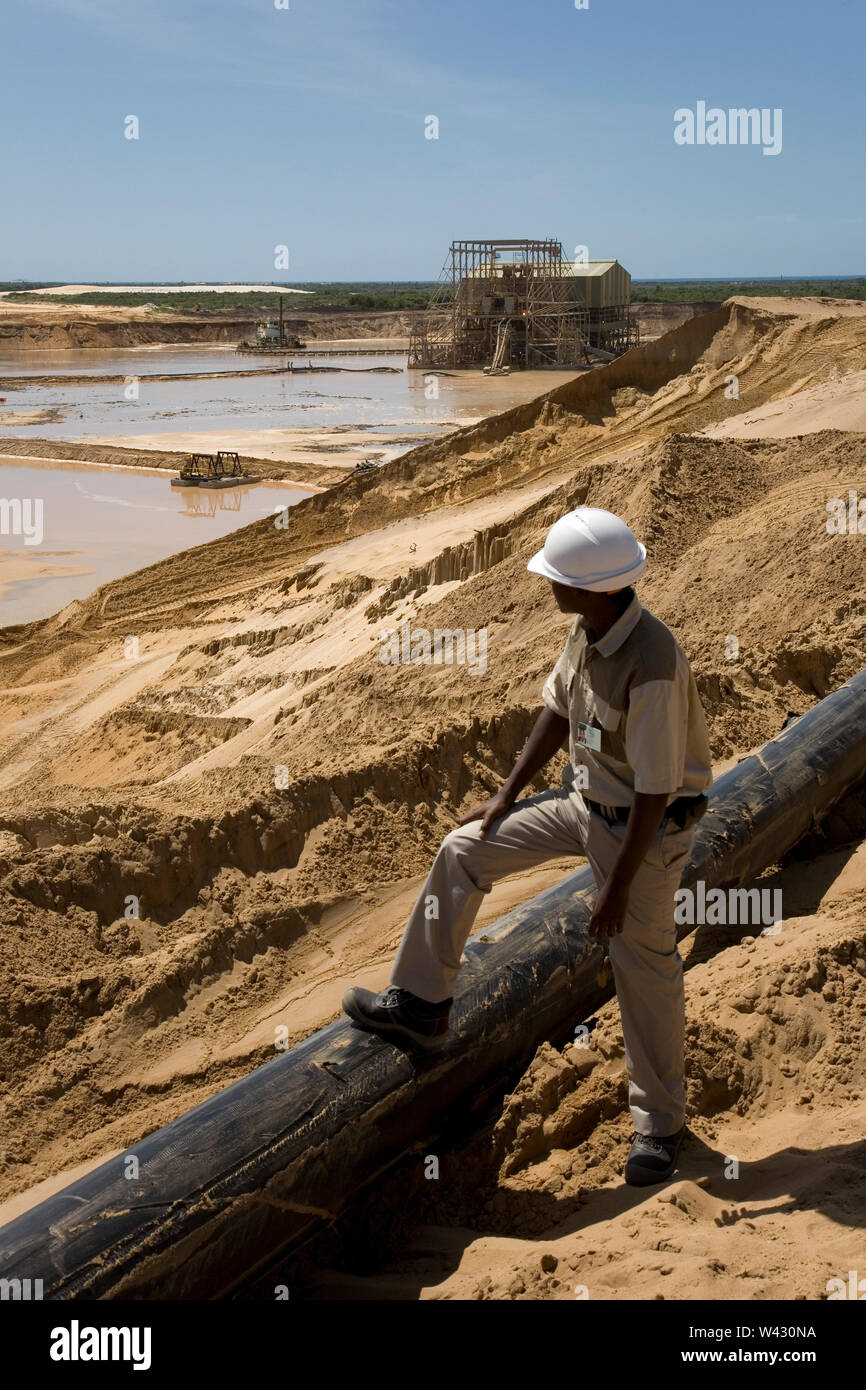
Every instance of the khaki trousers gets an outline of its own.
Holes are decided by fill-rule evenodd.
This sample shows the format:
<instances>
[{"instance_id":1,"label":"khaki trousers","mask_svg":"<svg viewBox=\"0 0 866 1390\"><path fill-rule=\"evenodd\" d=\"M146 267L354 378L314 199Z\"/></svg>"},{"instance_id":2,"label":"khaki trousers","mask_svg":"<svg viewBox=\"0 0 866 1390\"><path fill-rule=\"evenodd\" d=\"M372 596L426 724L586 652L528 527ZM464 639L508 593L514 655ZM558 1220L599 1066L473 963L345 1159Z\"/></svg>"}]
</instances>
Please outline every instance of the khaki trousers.
<instances>
[{"instance_id":1,"label":"khaki trousers","mask_svg":"<svg viewBox=\"0 0 866 1390\"><path fill-rule=\"evenodd\" d=\"M590 810L567 776L562 787L518 802L479 839L477 821L453 830L445 837L403 935L391 973L391 982L432 1003L452 997L464 946L485 893L498 879L552 859L586 854L598 887L607 881L625 833L625 825L611 824ZM624 931L608 942L621 1014L629 1085L629 1104L635 1131L647 1135L668 1136L684 1123L684 997L682 961L677 946L673 915L674 896L692 844L695 827L661 826L631 887Z\"/></svg>"}]
</instances>

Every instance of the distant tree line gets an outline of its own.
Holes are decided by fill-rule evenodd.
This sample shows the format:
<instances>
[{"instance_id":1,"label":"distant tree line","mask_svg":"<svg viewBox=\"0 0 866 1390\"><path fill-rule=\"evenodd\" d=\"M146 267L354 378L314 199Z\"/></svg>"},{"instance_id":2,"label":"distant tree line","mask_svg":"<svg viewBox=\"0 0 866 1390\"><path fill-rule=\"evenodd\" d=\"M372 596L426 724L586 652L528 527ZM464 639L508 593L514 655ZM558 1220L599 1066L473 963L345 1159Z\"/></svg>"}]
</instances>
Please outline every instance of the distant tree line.
<instances>
[{"instance_id":1,"label":"distant tree line","mask_svg":"<svg viewBox=\"0 0 866 1390\"><path fill-rule=\"evenodd\" d=\"M633 281L631 297L633 303L652 302L693 302L722 301L733 296L782 297L820 297L866 299L866 277L834 279L770 280L667 282Z\"/></svg>"},{"instance_id":2,"label":"distant tree line","mask_svg":"<svg viewBox=\"0 0 866 1390\"><path fill-rule=\"evenodd\" d=\"M17 280L15 281L0 281L0 291L7 292L11 292L24 291L36 289L48 288L61 282L46 282L30 280Z\"/></svg>"},{"instance_id":3,"label":"distant tree line","mask_svg":"<svg viewBox=\"0 0 866 1390\"><path fill-rule=\"evenodd\" d=\"M107 288L74 295L33 295L32 290L43 286L38 282L10 282L0 287L14 292L6 301L93 306L122 304L131 307L149 307L160 312L196 312L221 315L276 316L279 312L279 297L278 293L255 291L221 292L204 290L190 291L181 288L162 293L145 290L118 294ZM284 312L287 316L297 316L311 309L319 311L381 311L425 308L435 287L431 282L386 283L359 282L347 283L293 285L291 289L305 289L305 294L285 293Z\"/></svg>"}]
</instances>

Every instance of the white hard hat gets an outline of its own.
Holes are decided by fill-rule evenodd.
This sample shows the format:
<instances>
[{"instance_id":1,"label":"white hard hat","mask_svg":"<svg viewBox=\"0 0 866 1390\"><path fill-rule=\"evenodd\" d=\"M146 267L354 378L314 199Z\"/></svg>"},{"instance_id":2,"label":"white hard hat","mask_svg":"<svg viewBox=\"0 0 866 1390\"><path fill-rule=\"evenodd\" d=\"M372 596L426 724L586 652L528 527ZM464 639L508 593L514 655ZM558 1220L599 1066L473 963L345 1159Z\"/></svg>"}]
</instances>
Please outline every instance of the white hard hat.
<instances>
[{"instance_id":1,"label":"white hard hat","mask_svg":"<svg viewBox=\"0 0 866 1390\"><path fill-rule=\"evenodd\" d=\"M646 550L623 521L611 512L593 507L579 507L556 522L549 531L542 549L533 556L527 566L528 570L565 585L595 591L611 592L627 587L642 576L646 569Z\"/></svg>"}]
</instances>

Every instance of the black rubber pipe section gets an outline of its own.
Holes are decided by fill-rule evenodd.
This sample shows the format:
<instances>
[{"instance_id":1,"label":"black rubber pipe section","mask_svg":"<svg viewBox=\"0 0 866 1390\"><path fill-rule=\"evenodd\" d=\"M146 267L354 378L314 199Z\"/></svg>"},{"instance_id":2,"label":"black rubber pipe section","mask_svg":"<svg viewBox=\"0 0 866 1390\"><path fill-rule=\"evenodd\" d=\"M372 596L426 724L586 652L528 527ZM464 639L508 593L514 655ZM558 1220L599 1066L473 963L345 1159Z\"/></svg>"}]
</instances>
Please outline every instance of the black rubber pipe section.
<instances>
[{"instance_id":1,"label":"black rubber pipe section","mask_svg":"<svg viewBox=\"0 0 866 1390\"><path fill-rule=\"evenodd\" d=\"M408 1150L471 1110L529 1059L541 1040L561 1038L613 993L601 946L586 936L594 891L591 872L584 868L469 939L452 1016L454 1031L444 1051L418 1061L341 1018L0 1229L0 1279L42 1279L44 1298L219 1298L229 1294L305 1241ZM707 888L746 885L798 842L843 795L866 777L866 669L716 781L682 881L684 887L703 879ZM135 1156L139 1177L125 1177Z\"/></svg>"}]
</instances>

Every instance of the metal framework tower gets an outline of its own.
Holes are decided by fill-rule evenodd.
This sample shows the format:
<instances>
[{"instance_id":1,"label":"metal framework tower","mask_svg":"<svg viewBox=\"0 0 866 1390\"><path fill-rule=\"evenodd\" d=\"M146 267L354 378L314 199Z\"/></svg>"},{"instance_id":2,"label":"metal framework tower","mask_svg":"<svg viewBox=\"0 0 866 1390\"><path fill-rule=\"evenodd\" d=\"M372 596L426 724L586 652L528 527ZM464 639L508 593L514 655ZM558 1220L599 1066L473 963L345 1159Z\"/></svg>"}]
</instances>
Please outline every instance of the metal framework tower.
<instances>
[{"instance_id":1,"label":"metal framework tower","mask_svg":"<svg viewBox=\"0 0 866 1390\"><path fill-rule=\"evenodd\" d=\"M593 349L606 346L600 339L598 317L585 301L585 287L575 276L570 262L564 260L561 244L554 240L516 239L455 240L427 310L410 337L409 367L479 367L496 372L512 366L529 368L576 367L586 362ZM626 334L612 351L622 351L635 340ZM629 311L624 305L616 314L617 323Z\"/></svg>"},{"instance_id":2,"label":"metal framework tower","mask_svg":"<svg viewBox=\"0 0 866 1390\"><path fill-rule=\"evenodd\" d=\"M410 366L488 366L496 370L506 357L509 365L532 367L569 366L581 363L588 316L576 299L570 265L565 262L558 240L501 239L453 242L440 281L424 317L410 340Z\"/></svg>"}]
</instances>

